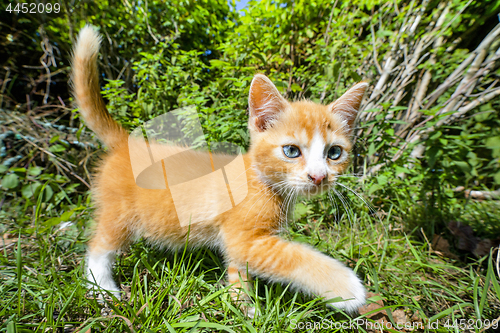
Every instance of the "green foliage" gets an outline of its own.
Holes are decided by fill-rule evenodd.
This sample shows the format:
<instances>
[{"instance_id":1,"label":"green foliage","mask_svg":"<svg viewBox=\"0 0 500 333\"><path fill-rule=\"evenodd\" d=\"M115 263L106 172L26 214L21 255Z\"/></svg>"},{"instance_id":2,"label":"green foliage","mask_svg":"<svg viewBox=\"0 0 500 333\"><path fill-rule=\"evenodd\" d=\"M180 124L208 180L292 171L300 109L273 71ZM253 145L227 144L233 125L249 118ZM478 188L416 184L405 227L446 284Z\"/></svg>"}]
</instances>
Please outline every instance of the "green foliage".
<instances>
[{"instance_id":1,"label":"green foliage","mask_svg":"<svg viewBox=\"0 0 500 333\"><path fill-rule=\"evenodd\" d=\"M179 1L112 0L63 2L61 14L28 15L5 15L5 3L1 4L0 40L6 57L1 60L1 110L13 113L2 119L2 126L21 111L28 121L45 119L71 126L78 114L59 106L71 104L67 87L71 47L78 30L87 22L97 27L104 38L99 63L103 74L102 91L112 116L129 129L172 110L193 104L197 109L208 141L229 141L246 148L249 144L246 107L250 83L254 73L266 73L288 99L308 98L321 103L332 102L360 78L374 82L380 74L375 63L360 69L371 54L383 65L393 45L430 34L441 34L446 42L439 48L427 50L439 61L425 60L416 67L431 70L430 92L457 68L479 41L477 37L498 11L499 1L450 1L443 31L429 32L432 21L445 4L439 1L410 1L359 0L355 1L252 1L240 16L225 0ZM439 257L432 252L431 236L443 233L454 244L445 226L453 220L471 225L477 237L496 238L499 233L498 203L469 201L455 188L496 189L500 187L500 101L494 99L452 125L435 128L440 116L421 126L434 129L426 138L423 157L416 159L409 154L419 142L409 144L397 134L406 123L401 117L411 97L408 93L397 106L387 102L365 112L375 117L359 125L363 135L356 139L353 168L340 182L336 189L339 200L327 196L298 204L295 222L285 237L312 245L347 262L363 277L370 291L379 293L390 309L401 308L425 321L453 319L497 319L499 289L491 255L468 264ZM6 241L16 236L16 243L5 244L0 255L2 285L0 289L0 330L36 329L40 331L64 329L65 324L86 329L130 331L130 327L147 331L253 331L290 330L292 320L317 321L326 318L345 322L353 318L334 316L319 301L289 292L285 286L265 284L258 280L253 298L262 315L249 321L228 298L227 288L219 284L225 273L219 257L210 251L168 256L140 242L118 260L118 278L130 291L130 301L100 303L88 296L82 279L83 259L91 219L90 196L81 179L87 180L87 163L95 151L90 145L84 157L65 134L44 135L35 139L16 134L2 141L0 173L0 233ZM401 32L410 12L422 10L422 22L413 35ZM446 92L425 115L436 115L452 92ZM360 178L374 162L385 164L374 176ZM498 67L493 69L483 84L493 84L498 77ZM75 134L78 140L90 141L82 126ZM39 65L42 58L52 76L47 84L46 68ZM27 141L37 143L41 149L21 145ZM45 115L49 104L54 108L53 114ZM374 207L362 201L367 196ZM43 99L48 88L48 101Z\"/></svg>"}]
</instances>

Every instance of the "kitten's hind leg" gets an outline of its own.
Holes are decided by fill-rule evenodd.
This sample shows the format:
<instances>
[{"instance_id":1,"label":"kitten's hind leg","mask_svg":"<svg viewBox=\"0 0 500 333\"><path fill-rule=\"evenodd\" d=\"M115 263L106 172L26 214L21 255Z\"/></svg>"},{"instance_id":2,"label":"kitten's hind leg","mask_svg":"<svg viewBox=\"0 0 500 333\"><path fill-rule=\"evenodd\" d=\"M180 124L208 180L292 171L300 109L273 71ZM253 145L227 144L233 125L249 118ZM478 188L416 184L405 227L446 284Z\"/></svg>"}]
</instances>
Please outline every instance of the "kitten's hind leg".
<instances>
[{"instance_id":1,"label":"kitten's hind leg","mask_svg":"<svg viewBox=\"0 0 500 333\"><path fill-rule=\"evenodd\" d=\"M228 275L228 281L231 286L231 297L235 303L239 304L241 309L248 317L253 318L255 315L255 309L252 305L251 299L247 293L251 290L252 286L251 282L251 278L248 276L246 267L239 267L235 262L230 262L227 269Z\"/></svg>"},{"instance_id":2,"label":"kitten's hind leg","mask_svg":"<svg viewBox=\"0 0 500 333\"><path fill-rule=\"evenodd\" d=\"M338 298L338 300L333 300L328 304L333 307L351 312L355 311L365 302L366 292L360 280L353 271L336 260L321 253L305 245L286 241L276 236L261 234L252 237L246 234L244 238L232 238L227 245L227 254L242 267L247 264L250 272L277 282L288 283L306 293L323 297L327 300Z\"/></svg>"},{"instance_id":3,"label":"kitten's hind leg","mask_svg":"<svg viewBox=\"0 0 500 333\"><path fill-rule=\"evenodd\" d=\"M123 245L127 239L125 230L117 230L114 228L106 228L106 225L101 223L98 227L92 239L89 243L86 264L86 274L87 278L91 283L88 288L94 289L96 288L95 284L104 290L112 293L116 298L121 299L120 288L118 287L113 279L113 266L115 259L116 253Z\"/></svg>"}]
</instances>

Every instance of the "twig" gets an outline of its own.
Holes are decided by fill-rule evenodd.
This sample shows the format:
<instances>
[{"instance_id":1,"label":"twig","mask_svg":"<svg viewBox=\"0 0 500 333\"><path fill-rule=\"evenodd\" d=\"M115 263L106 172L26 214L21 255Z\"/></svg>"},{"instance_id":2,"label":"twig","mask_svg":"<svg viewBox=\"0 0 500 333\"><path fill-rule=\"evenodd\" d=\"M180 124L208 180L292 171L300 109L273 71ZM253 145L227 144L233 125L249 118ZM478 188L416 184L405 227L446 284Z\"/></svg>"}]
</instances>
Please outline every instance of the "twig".
<instances>
[{"instance_id":1,"label":"twig","mask_svg":"<svg viewBox=\"0 0 500 333\"><path fill-rule=\"evenodd\" d=\"M449 124L453 122L453 121L471 110L476 107L487 102L496 97L500 95L500 87L496 89L485 95L481 97L477 98L466 106L460 108L459 110L448 117L439 121L436 125L436 126L440 126L444 124Z\"/></svg>"},{"instance_id":2,"label":"twig","mask_svg":"<svg viewBox=\"0 0 500 333\"><path fill-rule=\"evenodd\" d=\"M378 56L376 47L375 34L373 25L371 22L370 26L372 37L373 51L374 55L373 56L374 62L377 68L379 74L382 74L383 71L378 61Z\"/></svg>"},{"instance_id":3,"label":"twig","mask_svg":"<svg viewBox=\"0 0 500 333\"><path fill-rule=\"evenodd\" d=\"M420 84L417 88L414 102L410 107L409 113L407 118L409 123L412 124L418 117L417 112L422 106L422 102L425 96L428 87L432 77L431 70L426 70ZM435 29L440 29L443 24L445 19L448 14L449 10L449 5L447 5L439 17L437 21ZM435 39L433 48L438 49L442 45L444 37L440 36ZM433 52L429 60L432 66L436 63L436 54Z\"/></svg>"},{"instance_id":4,"label":"twig","mask_svg":"<svg viewBox=\"0 0 500 333\"><path fill-rule=\"evenodd\" d=\"M154 39L156 45L157 44L159 43L159 41L153 33L149 24L148 17L148 1L146 0L145 3L146 10L145 11L146 24L148 28L148 31L152 38Z\"/></svg>"},{"instance_id":5,"label":"twig","mask_svg":"<svg viewBox=\"0 0 500 333\"><path fill-rule=\"evenodd\" d=\"M46 129L41 126L35 121L31 115L31 108L30 106L31 102L29 96L29 94L26 94L27 106L27 115L28 117L34 125L38 127L44 131L46 131Z\"/></svg>"},{"instance_id":6,"label":"twig","mask_svg":"<svg viewBox=\"0 0 500 333\"><path fill-rule=\"evenodd\" d=\"M3 103L3 98L5 89L7 84L10 80L9 78L10 76L10 72L11 72L9 67L5 67L6 71L4 79L2 83L2 86L0 90L0 108L2 107Z\"/></svg>"},{"instance_id":7,"label":"twig","mask_svg":"<svg viewBox=\"0 0 500 333\"><path fill-rule=\"evenodd\" d=\"M324 36L325 42L325 47L327 47L329 43L329 33L332 20L333 16L334 10L336 7L338 0L336 0L331 10L329 19L326 31L325 32L325 38Z\"/></svg>"},{"instance_id":8,"label":"twig","mask_svg":"<svg viewBox=\"0 0 500 333\"><path fill-rule=\"evenodd\" d=\"M43 104L46 104L50 93L50 88L51 80L50 69L48 64L52 63L53 67L57 67L53 53L52 45L50 43L46 35L42 24L40 27L40 33L42 37L41 47L44 53L40 58L40 62L45 69L47 73L46 89L45 94L43 100ZM44 61L47 60L47 63Z\"/></svg>"},{"instance_id":9,"label":"twig","mask_svg":"<svg viewBox=\"0 0 500 333\"><path fill-rule=\"evenodd\" d=\"M469 190L465 190L464 193L466 198L476 199L485 200L489 200L500 199L500 188L499 190L493 191L487 191Z\"/></svg>"},{"instance_id":10,"label":"twig","mask_svg":"<svg viewBox=\"0 0 500 333\"><path fill-rule=\"evenodd\" d=\"M489 46L500 34L500 22L485 38L475 50L463 61L461 65L457 67L453 73L428 97L428 101L426 105L425 104L425 109L429 109L432 104L451 86L453 81L471 64L476 57L481 51Z\"/></svg>"}]
</instances>

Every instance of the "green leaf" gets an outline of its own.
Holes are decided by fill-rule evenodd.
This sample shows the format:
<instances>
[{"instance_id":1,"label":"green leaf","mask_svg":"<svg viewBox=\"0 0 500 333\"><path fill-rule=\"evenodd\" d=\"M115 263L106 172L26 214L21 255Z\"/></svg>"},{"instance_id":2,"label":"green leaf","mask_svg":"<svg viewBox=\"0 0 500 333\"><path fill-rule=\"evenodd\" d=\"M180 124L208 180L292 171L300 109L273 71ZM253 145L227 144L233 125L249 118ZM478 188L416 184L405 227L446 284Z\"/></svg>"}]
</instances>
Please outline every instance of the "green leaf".
<instances>
[{"instance_id":1,"label":"green leaf","mask_svg":"<svg viewBox=\"0 0 500 333\"><path fill-rule=\"evenodd\" d=\"M27 199L29 199L33 197L37 190L41 185L41 183L37 182L33 182L23 186L22 191L22 196Z\"/></svg>"},{"instance_id":2,"label":"green leaf","mask_svg":"<svg viewBox=\"0 0 500 333\"><path fill-rule=\"evenodd\" d=\"M62 152L66 150L66 147L61 144L58 144L54 145L50 147L49 146L49 151L55 153Z\"/></svg>"},{"instance_id":3,"label":"green leaf","mask_svg":"<svg viewBox=\"0 0 500 333\"><path fill-rule=\"evenodd\" d=\"M49 202L52 197L54 193L52 188L50 187L52 186L47 185L44 190L42 200L45 202Z\"/></svg>"},{"instance_id":4,"label":"green leaf","mask_svg":"<svg viewBox=\"0 0 500 333\"><path fill-rule=\"evenodd\" d=\"M225 67L230 65L229 63L221 60L214 59L209 61L212 67Z\"/></svg>"},{"instance_id":5,"label":"green leaf","mask_svg":"<svg viewBox=\"0 0 500 333\"><path fill-rule=\"evenodd\" d=\"M61 215L61 220L66 222L70 219L74 212L73 210L65 212Z\"/></svg>"},{"instance_id":6,"label":"green leaf","mask_svg":"<svg viewBox=\"0 0 500 333\"><path fill-rule=\"evenodd\" d=\"M49 227L51 227L57 225L61 223L61 218L57 217L54 217L49 219L42 223L46 226Z\"/></svg>"},{"instance_id":7,"label":"green leaf","mask_svg":"<svg viewBox=\"0 0 500 333\"><path fill-rule=\"evenodd\" d=\"M49 142L51 144L55 142L59 139L59 135L56 135L52 137Z\"/></svg>"},{"instance_id":8,"label":"green leaf","mask_svg":"<svg viewBox=\"0 0 500 333\"><path fill-rule=\"evenodd\" d=\"M298 84L294 83L293 85L292 83L291 90L294 92L302 91L302 89Z\"/></svg>"},{"instance_id":9,"label":"green leaf","mask_svg":"<svg viewBox=\"0 0 500 333\"><path fill-rule=\"evenodd\" d=\"M397 165L395 169L396 173L396 174L400 174L402 173L406 174L410 174L410 170L406 168L398 166Z\"/></svg>"},{"instance_id":10,"label":"green leaf","mask_svg":"<svg viewBox=\"0 0 500 333\"><path fill-rule=\"evenodd\" d=\"M371 143L370 143L368 151L368 155L371 156L375 154L376 152L375 143L373 142Z\"/></svg>"},{"instance_id":11,"label":"green leaf","mask_svg":"<svg viewBox=\"0 0 500 333\"><path fill-rule=\"evenodd\" d=\"M295 208L295 215L299 218L301 217L309 214L312 213L311 209L306 205L302 203L298 203Z\"/></svg>"},{"instance_id":12,"label":"green leaf","mask_svg":"<svg viewBox=\"0 0 500 333\"><path fill-rule=\"evenodd\" d=\"M495 136L487 139L485 143L486 147L492 149L500 148L500 136Z\"/></svg>"},{"instance_id":13,"label":"green leaf","mask_svg":"<svg viewBox=\"0 0 500 333\"><path fill-rule=\"evenodd\" d=\"M275 85L278 90L283 93L284 92L285 92L288 86L288 84L284 82L280 81L277 81L276 83L275 81Z\"/></svg>"},{"instance_id":14,"label":"green leaf","mask_svg":"<svg viewBox=\"0 0 500 333\"><path fill-rule=\"evenodd\" d=\"M378 184L382 186L386 184L387 184L388 180L388 177L384 175L380 175L376 177Z\"/></svg>"},{"instance_id":15,"label":"green leaf","mask_svg":"<svg viewBox=\"0 0 500 333\"><path fill-rule=\"evenodd\" d=\"M354 71L350 71L349 75L354 81L358 82L362 80L361 76Z\"/></svg>"},{"instance_id":16,"label":"green leaf","mask_svg":"<svg viewBox=\"0 0 500 333\"><path fill-rule=\"evenodd\" d=\"M470 173L471 169L470 165L467 162L463 161L453 161L453 165L454 164L460 168L464 173Z\"/></svg>"},{"instance_id":17,"label":"green leaf","mask_svg":"<svg viewBox=\"0 0 500 333\"><path fill-rule=\"evenodd\" d=\"M28 174L33 176L37 176L40 175L43 169L40 167L30 167L28 170Z\"/></svg>"},{"instance_id":18,"label":"green leaf","mask_svg":"<svg viewBox=\"0 0 500 333\"><path fill-rule=\"evenodd\" d=\"M0 173L5 173L9 168L8 166L1 164L0 165Z\"/></svg>"},{"instance_id":19,"label":"green leaf","mask_svg":"<svg viewBox=\"0 0 500 333\"><path fill-rule=\"evenodd\" d=\"M495 183L500 184L500 171L498 172L494 175L494 179Z\"/></svg>"},{"instance_id":20,"label":"green leaf","mask_svg":"<svg viewBox=\"0 0 500 333\"><path fill-rule=\"evenodd\" d=\"M428 159L428 163L430 168L434 167L435 163L439 157L443 154L443 151L438 147L432 147L426 151L426 154Z\"/></svg>"},{"instance_id":21,"label":"green leaf","mask_svg":"<svg viewBox=\"0 0 500 333\"><path fill-rule=\"evenodd\" d=\"M437 132L430 137L429 139L431 140L435 140L439 138L442 134L442 132L438 131L440 132Z\"/></svg>"},{"instance_id":22,"label":"green leaf","mask_svg":"<svg viewBox=\"0 0 500 333\"><path fill-rule=\"evenodd\" d=\"M261 60L263 65L267 65L267 61L265 57L260 53L254 52L256 53L253 53L254 56L260 60Z\"/></svg>"},{"instance_id":23,"label":"green leaf","mask_svg":"<svg viewBox=\"0 0 500 333\"><path fill-rule=\"evenodd\" d=\"M368 192L368 195L370 195L374 193L374 192L383 188L382 186L378 184L375 184L371 186Z\"/></svg>"},{"instance_id":24,"label":"green leaf","mask_svg":"<svg viewBox=\"0 0 500 333\"><path fill-rule=\"evenodd\" d=\"M9 189L12 189L17 187L19 183L19 176L14 173L13 173L6 175L2 180L2 187Z\"/></svg>"}]
</instances>

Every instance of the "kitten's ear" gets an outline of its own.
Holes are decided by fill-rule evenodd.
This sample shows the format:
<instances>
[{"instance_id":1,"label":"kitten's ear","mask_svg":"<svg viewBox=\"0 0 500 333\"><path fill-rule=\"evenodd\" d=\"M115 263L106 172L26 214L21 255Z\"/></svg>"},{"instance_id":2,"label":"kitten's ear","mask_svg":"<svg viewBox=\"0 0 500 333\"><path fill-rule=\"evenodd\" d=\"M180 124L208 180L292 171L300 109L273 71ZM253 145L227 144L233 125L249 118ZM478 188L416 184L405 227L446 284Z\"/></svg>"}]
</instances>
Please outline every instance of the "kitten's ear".
<instances>
[{"instance_id":1,"label":"kitten's ear","mask_svg":"<svg viewBox=\"0 0 500 333\"><path fill-rule=\"evenodd\" d=\"M249 127L259 132L266 130L273 119L281 112L285 110L288 105L288 102L281 95L273 83L263 74L258 74L254 76L251 84L249 94L249 114L250 112Z\"/></svg>"},{"instance_id":2,"label":"kitten's ear","mask_svg":"<svg viewBox=\"0 0 500 333\"><path fill-rule=\"evenodd\" d=\"M330 110L335 113L339 114L347 123L349 130L352 130L363 96L365 91L368 86L368 82L360 82L355 85L346 92L338 99L334 102L329 105Z\"/></svg>"}]
</instances>

